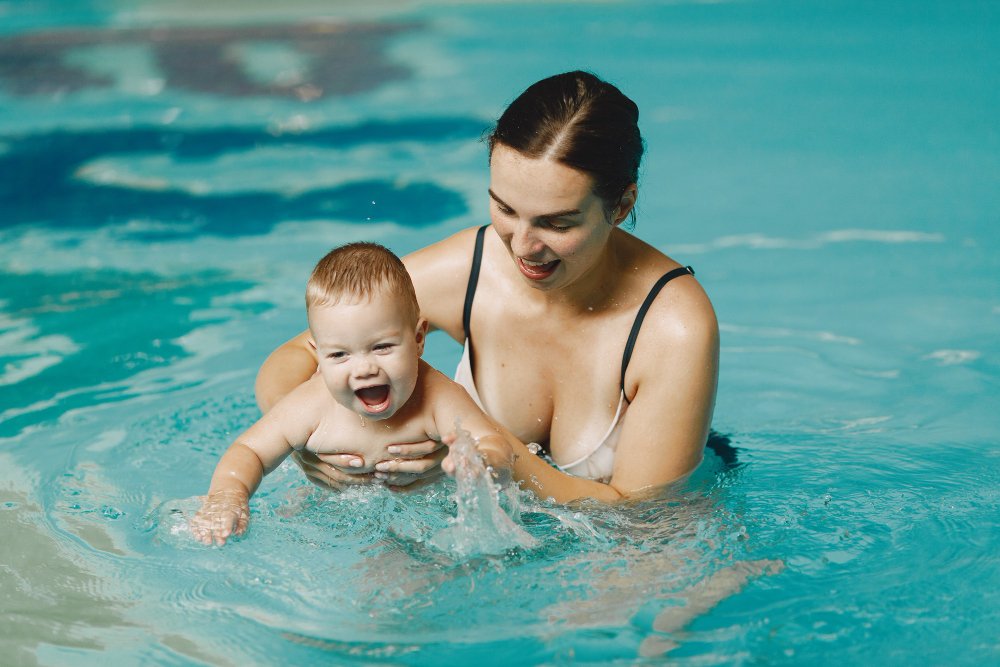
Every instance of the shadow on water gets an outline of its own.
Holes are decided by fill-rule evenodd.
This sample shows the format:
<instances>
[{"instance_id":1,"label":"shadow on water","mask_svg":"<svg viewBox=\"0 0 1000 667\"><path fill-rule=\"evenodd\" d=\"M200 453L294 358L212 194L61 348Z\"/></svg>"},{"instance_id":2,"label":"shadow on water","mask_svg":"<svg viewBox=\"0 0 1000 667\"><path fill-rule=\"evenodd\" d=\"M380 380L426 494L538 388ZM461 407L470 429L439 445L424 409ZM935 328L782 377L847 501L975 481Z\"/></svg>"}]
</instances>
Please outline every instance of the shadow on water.
<instances>
[{"instance_id":1,"label":"shadow on water","mask_svg":"<svg viewBox=\"0 0 1000 667\"><path fill-rule=\"evenodd\" d=\"M742 465L738 458L739 449L733 446L731 437L727 434L722 434L713 430L710 433L707 441L705 447L716 455L722 464L725 470L734 470Z\"/></svg>"},{"instance_id":2,"label":"shadow on water","mask_svg":"<svg viewBox=\"0 0 1000 667\"><path fill-rule=\"evenodd\" d=\"M0 207L4 212L0 228L32 224L54 227L89 228L153 217L160 221L189 223L173 229L137 232L136 239L192 237L202 234L229 236L264 234L280 221L331 218L354 223L390 220L404 226L424 227L467 212L462 195L430 181L400 184L392 180L363 180L291 195L263 191L200 195L177 189L151 189L89 183L77 177L80 168L95 159L114 155L163 154L178 160L210 159L228 152L278 146L347 147L408 141L428 143L480 137L486 125L481 119L460 117L415 119L396 122L370 122L352 126L281 135L261 129L217 128L208 130L145 128L43 133L6 139L6 152L0 154Z\"/></svg>"}]
</instances>

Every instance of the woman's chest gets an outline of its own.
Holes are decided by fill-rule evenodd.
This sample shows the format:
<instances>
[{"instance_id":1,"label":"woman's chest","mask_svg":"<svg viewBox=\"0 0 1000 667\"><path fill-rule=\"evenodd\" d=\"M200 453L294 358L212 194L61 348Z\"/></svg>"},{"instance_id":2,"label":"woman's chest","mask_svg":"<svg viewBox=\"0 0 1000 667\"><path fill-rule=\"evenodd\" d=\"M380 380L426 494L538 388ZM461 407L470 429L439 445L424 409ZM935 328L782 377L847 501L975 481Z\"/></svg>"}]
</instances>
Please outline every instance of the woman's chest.
<instances>
[{"instance_id":1,"label":"woman's chest","mask_svg":"<svg viewBox=\"0 0 1000 667\"><path fill-rule=\"evenodd\" d=\"M483 326L484 333L475 337L474 373L478 392L488 412L524 442L536 442L546 445L557 462L571 460L597 446L606 434L615 417L620 395L620 373L627 328L620 317L594 318L540 321L533 318L509 320L505 326Z\"/></svg>"}]
</instances>

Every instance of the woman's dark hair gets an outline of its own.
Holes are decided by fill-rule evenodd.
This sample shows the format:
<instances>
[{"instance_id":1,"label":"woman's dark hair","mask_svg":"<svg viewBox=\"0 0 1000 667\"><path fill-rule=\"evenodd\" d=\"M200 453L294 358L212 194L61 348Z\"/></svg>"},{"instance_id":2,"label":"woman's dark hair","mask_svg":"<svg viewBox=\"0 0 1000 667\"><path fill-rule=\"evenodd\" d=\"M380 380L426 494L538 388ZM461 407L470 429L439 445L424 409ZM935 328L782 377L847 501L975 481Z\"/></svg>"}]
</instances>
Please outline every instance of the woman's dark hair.
<instances>
[{"instance_id":1,"label":"woman's dark hair","mask_svg":"<svg viewBox=\"0 0 1000 667\"><path fill-rule=\"evenodd\" d=\"M638 127L638 106L616 87L587 72L574 71L545 78L529 87L502 113L488 139L490 156L499 143L532 158L549 157L562 164L589 174L594 179L594 191L603 201L608 212L616 208L627 186L636 183L644 147Z\"/></svg>"}]
</instances>

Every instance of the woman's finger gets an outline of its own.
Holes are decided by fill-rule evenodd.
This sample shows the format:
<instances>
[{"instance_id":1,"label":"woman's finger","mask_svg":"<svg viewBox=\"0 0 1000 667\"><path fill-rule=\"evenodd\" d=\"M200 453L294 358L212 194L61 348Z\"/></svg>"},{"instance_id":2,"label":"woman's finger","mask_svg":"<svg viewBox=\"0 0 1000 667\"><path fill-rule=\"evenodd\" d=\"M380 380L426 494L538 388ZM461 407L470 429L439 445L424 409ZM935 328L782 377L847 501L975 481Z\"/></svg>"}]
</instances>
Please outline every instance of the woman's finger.
<instances>
[{"instance_id":1,"label":"woman's finger","mask_svg":"<svg viewBox=\"0 0 1000 667\"><path fill-rule=\"evenodd\" d=\"M413 459L422 458L442 449L445 446L443 442L432 440L412 443L403 443L391 445L387 448L388 453L396 458L405 459Z\"/></svg>"},{"instance_id":2,"label":"woman's finger","mask_svg":"<svg viewBox=\"0 0 1000 667\"><path fill-rule=\"evenodd\" d=\"M364 460L360 455L352 454L318 454L318 460L342 471L350 474L352 469L361 468L364 466Z\"/></svg>"},{"instance_id":3,"label":"woman's finger","mask_svg":"<svg viewBox=\"0 0 1000 667\"><path fill-rule=\"evenodd\" d=\"M348 474L337 467L326 463L313 453L306 451L292 452L292 458L301 468L309 481L322 488L340 490L349 485L363 484L372 482L374 475L370 473L360 473Z\"/></svg>"},{"instance_id":4,"label":"woman's finger","mask_svg":"<svg viewBox=\"0 0 1000 667\"><path fill-rule=\"evenodd\" d=\"M448 453L447 449L442 448L437 450L422 458L414 459L391 459L377 463L375 469L377 473L399 473L422 474L440 467L441 462Z\"/></svg>"},{"instance_id":5,"label":"woman's finger","mask_svg":"<svg viewBox=\"0 0 1000 667\"><path fill-rule=\"evenodd\" d=\"M438 477L443 473L439 463L448 453L448 449L442 449L426 458L414 461L386 461L386 471L375 471L375 477L391 487L408 487L420 482Z\"/></svg>"}]
</instances>

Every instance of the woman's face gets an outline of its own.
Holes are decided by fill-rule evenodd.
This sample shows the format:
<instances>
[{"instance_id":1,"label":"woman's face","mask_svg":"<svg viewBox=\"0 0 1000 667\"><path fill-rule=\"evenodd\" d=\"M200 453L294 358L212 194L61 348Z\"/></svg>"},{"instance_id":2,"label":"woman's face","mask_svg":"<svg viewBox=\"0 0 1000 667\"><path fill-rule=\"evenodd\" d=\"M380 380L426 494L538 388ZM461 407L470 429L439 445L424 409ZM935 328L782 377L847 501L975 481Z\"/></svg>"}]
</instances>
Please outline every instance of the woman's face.
<instances>
[{"instance_id":1,"label":"woman's face","mask_svg":"<svg viewBox=\"0 0 1000 667\"><path fill-rule=\"evenodd\" d=\"M490 206L492 224L504 243L522 277L533 287L543 290L563 288L575 283L601 261L613 228L602 201L593 191L593 182L589 175L545 158L530 158L502 144L494 146L491 159Z\"/></svg>"}]
</instances>

